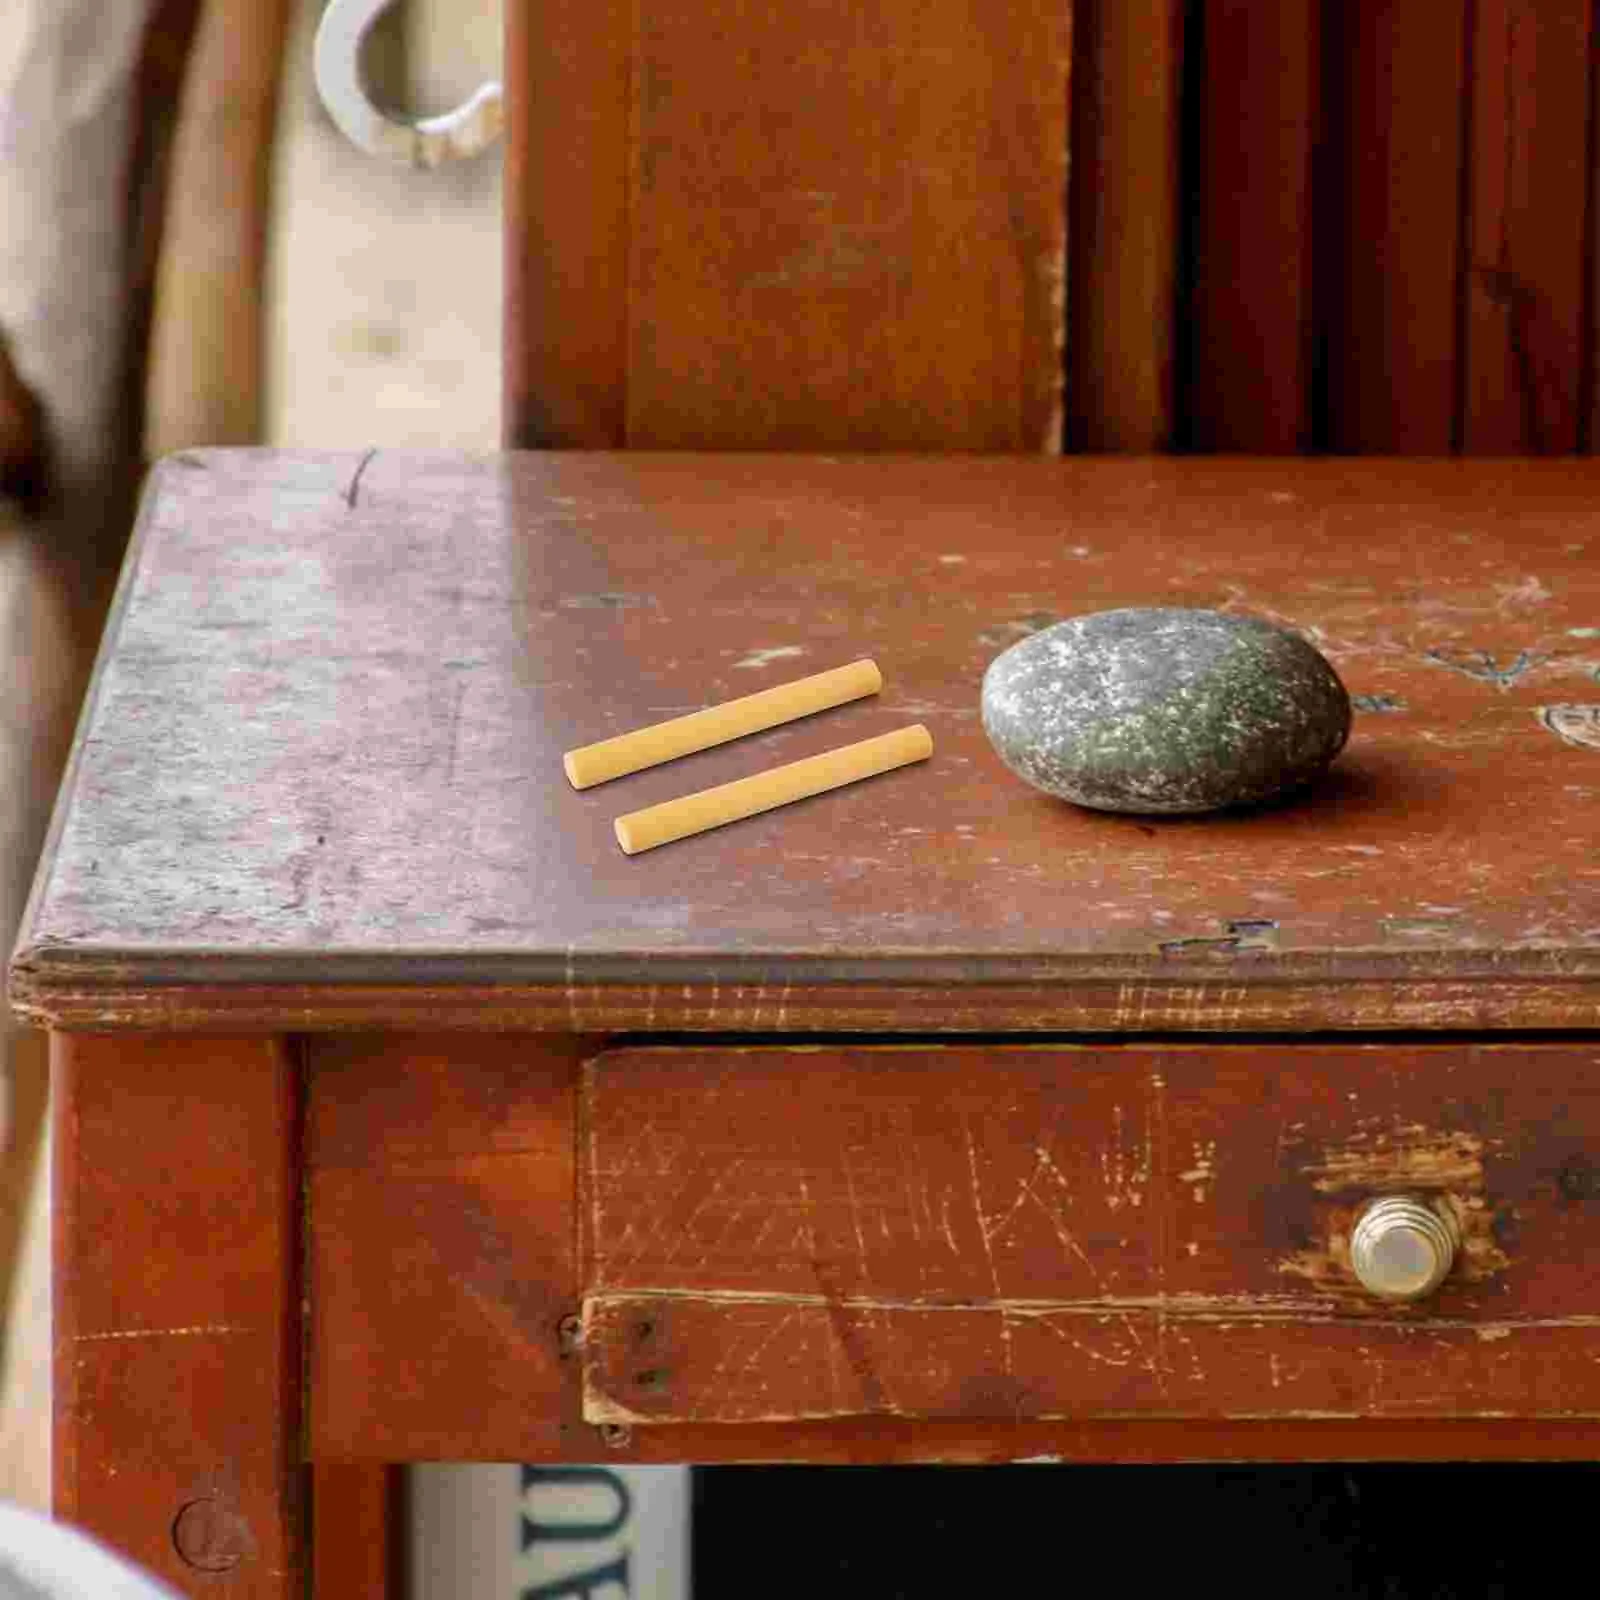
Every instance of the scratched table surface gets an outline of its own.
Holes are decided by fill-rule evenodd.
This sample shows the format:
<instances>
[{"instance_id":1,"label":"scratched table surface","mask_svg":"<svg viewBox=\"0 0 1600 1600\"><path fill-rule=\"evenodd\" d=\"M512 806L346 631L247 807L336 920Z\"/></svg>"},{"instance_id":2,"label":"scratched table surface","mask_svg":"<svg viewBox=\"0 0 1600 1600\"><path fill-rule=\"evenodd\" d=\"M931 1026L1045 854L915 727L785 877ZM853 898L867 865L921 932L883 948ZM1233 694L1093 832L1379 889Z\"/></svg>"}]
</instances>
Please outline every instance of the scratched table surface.
<instances>
[{"instance_id":1,"label":"scratched table surface","mask_svg":"<svg viewBox=\"0 0 1600 1600\"><path fill-rule=\"evenodd\" d=\"M401 1012L438 1024L632 1028L991 1027L1591 1026L1600 1016L1600 463L1271 461L402 453L369 455L218 451L172 457L154 474L12 975L21 1008L54 1026L357 1025ZM978 720L980 675L997 651L1059 616L1149 603L1216 607L1294 626L1332 659L1358 705L1351 741L1325 782L1276 809L1189 819L1100 815L1031 791L1001 767ZM579 794L562 777L564 749L866 655L880 662L886 685L872 698ZM932 761L630 859L610 829L617 814L915 721L933 732Z\"/></svg>"}]
</instances>

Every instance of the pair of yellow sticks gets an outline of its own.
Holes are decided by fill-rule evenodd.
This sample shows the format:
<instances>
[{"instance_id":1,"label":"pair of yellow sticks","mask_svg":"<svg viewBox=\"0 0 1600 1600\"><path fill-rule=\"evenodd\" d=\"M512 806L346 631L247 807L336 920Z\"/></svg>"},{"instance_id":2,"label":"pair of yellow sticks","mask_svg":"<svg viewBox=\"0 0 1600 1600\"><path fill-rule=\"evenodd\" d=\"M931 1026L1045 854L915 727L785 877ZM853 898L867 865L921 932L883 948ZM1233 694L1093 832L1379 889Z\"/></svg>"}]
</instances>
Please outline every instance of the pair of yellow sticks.
<instances>
[{"instance_id":1,"label":"pair of yellow sticks","mask_svg":"<svg viewBox=\"0 0 1600 1600\"><path fill-rule=\"evenodd\" d=\"M873 660L865 659L567 752L562 760L573 787L583 789L879 692L883 677ZM932 752L931 736L923 725L917 724L616 818L614 828L620 848L631 855L927 758Z\"/></svg>"}]
</instances>

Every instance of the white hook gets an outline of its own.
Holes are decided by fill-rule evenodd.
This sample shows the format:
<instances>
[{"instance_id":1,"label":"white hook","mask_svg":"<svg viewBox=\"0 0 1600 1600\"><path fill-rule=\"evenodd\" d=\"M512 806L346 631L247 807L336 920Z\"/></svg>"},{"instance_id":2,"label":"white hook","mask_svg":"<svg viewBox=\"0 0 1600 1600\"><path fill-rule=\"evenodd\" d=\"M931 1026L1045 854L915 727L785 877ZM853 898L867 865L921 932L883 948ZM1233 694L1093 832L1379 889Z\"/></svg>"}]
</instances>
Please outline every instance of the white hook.
<instances>
[{"instance_id":1,"label":"white hook","mask_svg":"<svg viewBox=\"0 0 1600 1600\"><path fill-rule=\"evenodd\" d=\"M503 91L500 82L486 82L462 106L442 115L408 121L387 116L371 103L362 80L359 63L363 42L373 23L395 0L330 0L317 29L314 50L314 75L320 97L338 127L355 145L366 152L432 169L446 162L478 156L501 132Z\"/></svg>"}]
</instances>

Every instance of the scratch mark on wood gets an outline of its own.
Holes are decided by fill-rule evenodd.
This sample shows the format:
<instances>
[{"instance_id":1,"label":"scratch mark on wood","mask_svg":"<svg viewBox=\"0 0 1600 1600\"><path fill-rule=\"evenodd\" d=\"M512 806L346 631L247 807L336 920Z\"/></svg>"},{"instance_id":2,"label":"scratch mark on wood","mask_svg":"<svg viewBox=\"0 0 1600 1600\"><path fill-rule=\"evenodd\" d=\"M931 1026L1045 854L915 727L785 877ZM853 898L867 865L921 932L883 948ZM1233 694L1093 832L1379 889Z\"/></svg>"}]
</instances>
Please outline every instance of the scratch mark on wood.
<instances>
[{"instance_id":1,"label":"scratch mark on wood","mask_svg":"<svg viewBox=\"0 0 1600 1600\"><path fill-rule=\"evenodd\" d=\"M975 1143L969 1118L963 1114L962 1123L967 1147L974 1215L988 1267L1000 1320L1002 1357L1004 1372L1008 1378L1014 1376L1014 1369L1010 1320L1004 1307L1000 1303L1002 1291L986 1216L983 1209Z\"/></svg>"},{"instance_id":2,"label":"scratch mark on wood","mask_svg":"<svg viewBox=\"0 0 1600 1600\"><path fill-rule=\"evenodd\" d=\"M653 595L604 591L563 596L558 603L562 610L617 610L655 607L658 603ZM699 707L688 706L680 708L671 708L671 714L679 714L680 710L695 710Z\"/></svg>"},{"instance_id":3,"label":"scratch mark on wood","mask_svg":"<svg viewBox=\"0 0 1600 1600\"><path fill-rule=\"evenodd\" d=\"M565 962L564 983L568 1025L573 1034L582 1031L578 1020L575 972L575 944L568 942L565 951Z\"/></svg>"},{"instance_id":4,"label":"scratch mark on wood","mask_svg":"<svg viewBox=\"0 0 1600 1600\"><path fill-rule=\"evenodd\" d=\"M344 492L344 498L348 508L352 510L357 507L361 481L369 465L375 458L378 452L377 448L370 448L362 455Z\"/></svg>"},{"instance_id":5,"label":"scratch mark on wood","mask_svg":"<svg viewBox=\"0 0 1600 1600\"><path fill-rule=\"evenodd\" d=\"M841 1162L845 1178L852 1226L856 1243L862 1283L871 1283L871 1277L854 1178L848 1147L841 1150Z\"/></svg>"},{"instance_id":6,"label":"scratch mark on wood","mask_svg":"<svg viewBox=\"0 0 1600 1600\"><path fill-rule=\"evenodd\" d=\"M1262 918L1229 919L1225 924L1227 932L1219 936L1197 936L1161 941L1157 947L1161 956L1212 956L1255 955L1274 952L1278 947L1278 924L1275 920ZM1196 1015L1203 1009L1207 991L1201 986L1191 998Z\"/></svg>"},{"instance_id":7,"label":"scratch mark on wood","mask_svg":"<svg viewBox=\"0 0 1600 1600\"><path fill-rule=\"evenodd\" d=\"M761 1203L761 1195L753 1188L748 1188L729 1214L716 1238L707 1248L700 1265L705 1265L718 1256L734 1230L747 1214L752 1205ZM729 1170L729 1177L744 1161L740 1157Z\"/></svg>"},{"instance_id":8,"label":"scratch mark on wood","mask_svg":"<svg viewBox=\"0 0 1600 1600\"><path fill-rule=\"evenodd\" d=\"M777 1323L757 1344L751 1351L741 1367L741 1375L748 1375L768 1348L782 1336L801 1311L797 1308L786 1313ZM833 1303L829 1301L830 1311Z\"/></svg>"},{"instance_id":9,"label":"scratch mark on wood","mask_svg":"<svg viewBox=\"0 0 1600 1600\"><path fill-rule=\"evenodd\" d=\"M1166 1344L1168 1329L1166 1304L1167 1266L1172 1237L1170 1198L1166 1182L1168 1139L1164 1076L1159 1070L1149 1073L1151 1100L1147 1123L1146 1168L1154 1182L1154 1261L1157 1293L1160 1304L1157 1314L1156 1339L1156 1374L1163 1399L1168 1398Z\"/></svg>"},{"instance_id":10,"label":"scratch mark on wood","mask_svg":"<svg viewBox=\"0 0 1600 1600\"><path fill-rule=\"evenodd\" d=\"M1358 1130L1343 1142L1325 1148L1320 1158L1306 1161L1301 1169L1320 1193L1333 1194L1353 1191L1376 1192L1400 1188L1481 1190L1483 1183L1483 1139L1469 1132L1431 1130L1419 1124L1403 1124L1386 1131Z\"/></svg>"},{"instance_id":11,"label":"scratch mark on wood","mask_svg":"<svg viewBox=\"0 0 1600 1600\"><path fill-rule=\"evenodd\" d=\"M805 653L804 647L796 645L786 645L753 649L733 665L733 670L748 669L759 669L776 660L797 657Z\"/></svg>"},{"instance_id":12,"label":"scratch mark on wood","mask_svg":"<svg viewBox=\"0 0 1600 1600\"><path fill-rule=\"evenodd\" d=\"M1216 1141L1201 1141L1194 1144L1194 1166L1177 1174L1177 1181L1192 1185L1194 1202L1201 1203L1206 1199L1207 1186L1213 1182L1215 1177L1214 1163L1216 1150Z\"/></svg>"},{"instance_id":13,"label":"scratch mark on wood","mask_svg":"<svg viewBox=\"0 0 1600 1600\"><path fill-rule=\"evenodd\" d=\"M1358 1319L1362 1327L1413 1333L1424 1327L1429 1333L1476 1333L1484 1326L1507 1326L1513 1331L1600 1328L1600 1313L1497 1318L1490 1325L1477 1318L1429 1313L1422 1319L1395 1314L1393 1306L1383 1305L1378 1316L1355 1319L1318 1296L1270 1294L1213 1294L1188 1290L1164 1295L1108 1295L1076 1299L977 1296L938 1300L891 1296L809 1293L794 1291L657 1287L614 1289L590 1297L589 1304L597 1309L624 1308L646 1301L734 1306L825 1308L832 1302L852 1310L937 1316L1003 1311L1016 1321L1062 1317L1106 1318L1168 1316L1176 1320L1227 1327L1247 1320L1253 1327L1289 1323L1350 1325Z\"/></svg>"},{"instance_id":14,"label":"scratch mark on wood","mask_svg":"<svg viewBox=\"0 0 1600 1600\"><path fill-rule=\"evenodd\" d=\"M1045 1163L1049 1160L1048 1152L1042 1147L1035 1147L1035 1163L1031 1173L1020 1182L1013 1204L998 1221L985 1224L986 1242L991 1243L1006 1231L1024 1204L1031 1196L1032 1186L1041 1174Z\"/></svg>"},{"instance_id":15,"label":"scratch mark on wood","mask_svg":"<svg viewBox=\"0 0 1600 1600\"><path fill-rule=\"evenodd\" d=\"M1112 1104L1113 1135L1110 1155L1103 1147L1101 1153L1101 1168L1106 1187L1106 1204L1114 1213L1125 1203L1136 1208L1141 1205L1150 1174L1148 1139L1141 1157L1130 1164L1125 1153L1123 1110L1120 1104Z\"/></svg>"},{"instance_id":16,"label":"scratch mark on wood","mask_svg":"<svg viewBox=\"0 0 1600 1600\"><path fill-rule=\"evenodd\" d=\"M1554 598L1554 594L1536 575L1528 574L1518 584L1500 587L1497 609L1504 611L1516 605L1540 605Z\"/></svg>"},{"instance_id":17,"label":"scratch mark on wood","mask_svg":"<svg viewBox=\"0 0 1600 1600\"><path fill-rule=\"evenodd\" d=\"M727 1169L716 1176L707 1192L699 1199L686 1217L674 1227L672 1242L659 1264L663 1268L671 1264L685 1243L690 1240L694 1227L700 1216L716 1199L722 1192L725 1185L742 1167L742 1159L736 1158ZM705 1266L709 1260L709 1251L698 1264ZM736 1208L734 1216L739 1215Z\"/></svg>"},{"instance_id":18,"label":"scratch mark on wood","mask_svg":"<svg viewBox=\"0 0 1600 1600\"><path fill-rule=\"evenodd\" d=\"M453 686L450 707L447 717L446 743L447 747L446 774L446 786L452 790L455 786L460 753L462 714L469 680L463 678L456 681Z\"/></svg>"},{"instance_id":19,"label":"scratch mark on wood","mask_svg":"<svg viewBox=\"0 0 1600 1600\"><path fill-rule=\"evenodd\" d=\"M913 1140L907 1135L898 1140L907 1217L910 1223L914 1242L920 1247L923 1242L922 1228L917 1215L917 1198L915 1176L911 1158L913 1147Z\"/></svg>"},{"instance_id":20,"label":"scratch mark on wood","mask_svg":"<svg viewBox=\"0 0 1600 1600\"><path fill-rule=\"evenodd\" d=\"M224 1336L247 1333L251 1330L241 1325L225 1324L209 1324L160 1328L115 1330L96 1333L73 1335L74 1344L168 1338L216 1336Z\"/></svg>"},{"instance_id":21,"label":"scratch mark on wood","mask_svg":"<svg viewBox=\"0 0 1600 1600\"><path fill-rule=\"evenodd\" d=\"M1034 1319L1038 1326L1072 1349L1083 1358L1113 1367L1125 1368L1133 1364L1130 1359L1117 1357L1094 1348L1073 1337L1048 1317Z\"/></svg>"},{"instance_id":22,"label":"scratch mark on wood","mask_svg":"<svg viewBox=\"0 0 1600 1600\"><path fill-rule=\"evenodd\" d=\"M1061 1214L1035 1191L1030 1180L1026 1190L1050 1223L1062 1244L1083 1267L1102 1298L1108 1298L1104 1279L1092 1259L1085 1251ZM1124 1314L1120 1320L1146 1369L1156 1381L1164 1397L1167 1393L1165 1368L1159 1341L1159 1322L1157 1350L1153 1356L1147 1352L1131 1319ZM1043 1170L1050 1175L1070 1203L1070 1191L1063 1176L1046 1151L1039 1149Z\"/></svg>"},{"instance_id":23,"label":"scratch mark on wood","mask_svg":"<svg viewBox=\"0 0 1600 1600\"><path fill-rule=\"evenodd\" d=\"M878 1412L893 1412L895 1407L875 1368L858 1323L868 1321L872 1310L833 1295L826 1295L825 1307L832 1338L829 1342L840 1349L859 1387L867 1410ZM816 1263L818 1282L822 1283L820 1263Z\"/></svg>"},{"instance_id":24,"label":"scratch mark on wood","mask_svg":"<svg viewBox=\"0 0 1600 1600\"><path fill-rule=\"evenodd\" d=\"M1206 1383L1206 1375L1200 1360L1198 1348L1193 1340L1184 1329L1180 1320L1171 1322L1169 1330L1188 1352L1190 1367L1190 1381L1197 1384Z\"/></svg>"},{"instance_id":25,"label":"scratch mark on wood","mask_svg":"<svg viewBox=\"0 0 1600 1600\"><path fill-rule=\"evenodd\" d=\"M940 1206L942 1230L951 1254L959 1260L961 1256L961 1252L953 1232L950 1216L952 1197L948 1190L943 1193Z\"/></svg>"}]
</instances>

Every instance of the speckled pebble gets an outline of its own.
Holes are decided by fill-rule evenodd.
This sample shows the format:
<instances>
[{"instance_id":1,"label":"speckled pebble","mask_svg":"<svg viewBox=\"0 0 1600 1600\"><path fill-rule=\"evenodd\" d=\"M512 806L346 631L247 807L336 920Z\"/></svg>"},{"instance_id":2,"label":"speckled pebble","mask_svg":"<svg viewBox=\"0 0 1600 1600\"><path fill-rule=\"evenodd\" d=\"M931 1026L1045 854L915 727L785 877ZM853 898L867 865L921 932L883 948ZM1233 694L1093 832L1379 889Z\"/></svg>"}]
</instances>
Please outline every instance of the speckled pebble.
<instances>
[{"instance_id":1,"label":"speckled pebble","mask_svg":"<svg viewBox=\"0 0 1600 1600\"><path fill-rule=\"evenodd\" d=\"M1195 813L1265 801L1298 787L1320 774L1344 746L1350 728L1350 699L1333 668L1314 647L1292 632L1254 618L1198 609L1129 607L1070 619L1020 641L995 658L984 675L981 706L984 728L1005 765L1032 785L1086 807L1128 813Z\"/></svg>"}]
</instances>

